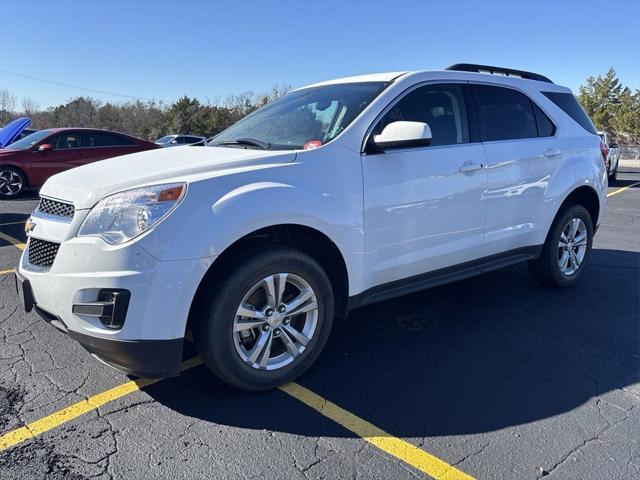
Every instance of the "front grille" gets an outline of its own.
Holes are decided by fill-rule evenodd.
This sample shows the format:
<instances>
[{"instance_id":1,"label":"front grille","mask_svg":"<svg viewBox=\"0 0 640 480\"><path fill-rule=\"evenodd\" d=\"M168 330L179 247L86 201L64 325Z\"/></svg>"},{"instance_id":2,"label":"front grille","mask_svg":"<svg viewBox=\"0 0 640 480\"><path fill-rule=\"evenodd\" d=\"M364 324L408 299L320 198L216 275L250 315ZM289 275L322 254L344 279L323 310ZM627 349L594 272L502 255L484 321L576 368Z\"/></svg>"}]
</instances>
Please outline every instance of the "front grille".
<instances>
[{"instance_id":1,"label":"front grille","mask_svg":"<svg viewBox=\"0 0 640 480\"><path fill-rule=\"evenodd\" d=\"M69 218L73 218L75 210L73 205L66 203L53 200L46 198L41 198L37 210L46 214L55 216L59 216Z\"/></svg>"},{"instance_id":2,"label":"front grille","mask_svg":"<svg viewBox=\"0 0 640 480\"><path fill-rule=\"evenodd\" d=\"M50 242L33 238L30 238L28 245L28 259L30 264L42 267L50 267L53 263L60 245L59 243Z\"/></svg>"}]
</instances>

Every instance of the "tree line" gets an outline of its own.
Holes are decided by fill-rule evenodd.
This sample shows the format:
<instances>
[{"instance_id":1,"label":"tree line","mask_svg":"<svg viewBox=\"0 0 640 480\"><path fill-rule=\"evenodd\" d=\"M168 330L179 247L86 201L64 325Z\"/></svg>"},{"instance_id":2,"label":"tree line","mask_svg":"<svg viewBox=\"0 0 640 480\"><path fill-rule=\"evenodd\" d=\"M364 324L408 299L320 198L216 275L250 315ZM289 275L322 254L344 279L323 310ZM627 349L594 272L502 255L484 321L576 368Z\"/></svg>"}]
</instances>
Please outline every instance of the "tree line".
<instances>
[{"instance_id":1,"label":"tree line","mask_svg":"<svg viewBox=\"0 0 640 480\"><path fill-rule=\"evenodd\" d=\"M261 106L283 95L289 90L288 86L274 85L269 92L257 94L250 91L228 96L225 100L208 101L204 103L197 99L185 95L172 104L168 105L161 102L136 100L124 103L103 102L94 98L82 96L71 99L67 103L41 110L36 102L29 98L23 99L19 109L16 97L5 89L0 91L0 127L13 119L22 116L29 116L32 121L30 128L39 129L58 127L84 127L101 128L126 133L143 139L154 140L166 134L181 133L188 133L210 137L220 132Z\"/></svg>"},{"instance_id":2,"label":"tree line","mask_svg":"<svg viewBox=\"0 0 640 480\"><path fill-rule=\"evenodd\" d=\"M259 94L248 92L229 96L223 101L203 102L185 95L172 104L150 101L144 102L139 100L123 103L104 102L90 97L81 96L70 100L65 104L41 110L36 102L28 98L23 99L19 109L15 96L6 90L0 90L0 126L12 119L22 115L32 117L32 128L40 129L55 127L86 127L103 128L126 133L142 138L154 140L164 135L174 133L189 133L210 137L220 132L260 106L281 96L289 90L288 86L275 85L269 92ZM579 89L578 99L598 129L609 131L619 144L640 144L640 89L633 91L621 83L614 69L610 68L606 74L588 78Z\"/></svg>"}]
</instances>

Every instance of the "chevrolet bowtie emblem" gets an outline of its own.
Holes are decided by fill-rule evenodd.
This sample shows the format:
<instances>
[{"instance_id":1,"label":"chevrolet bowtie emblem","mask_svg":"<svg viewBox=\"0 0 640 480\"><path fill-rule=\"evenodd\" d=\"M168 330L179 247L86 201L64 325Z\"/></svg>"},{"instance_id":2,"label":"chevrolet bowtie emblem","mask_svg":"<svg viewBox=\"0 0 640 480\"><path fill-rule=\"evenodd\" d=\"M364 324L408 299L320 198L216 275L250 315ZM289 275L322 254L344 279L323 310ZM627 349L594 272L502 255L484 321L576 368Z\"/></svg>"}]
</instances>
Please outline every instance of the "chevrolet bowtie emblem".
<instances>
[{"instance_id":1,"label":"chevrolet bowtie emblem","mask_svg":"<svg viewBox=\"0 0 640 480\"><path fill-rule=\"evenodd\" d=\"M30 218L26 221L25 226L25 233L29 234L29 233L33 232L36 226L36 223L33 222L31 218Z\"/></svg>"}]
</instances>

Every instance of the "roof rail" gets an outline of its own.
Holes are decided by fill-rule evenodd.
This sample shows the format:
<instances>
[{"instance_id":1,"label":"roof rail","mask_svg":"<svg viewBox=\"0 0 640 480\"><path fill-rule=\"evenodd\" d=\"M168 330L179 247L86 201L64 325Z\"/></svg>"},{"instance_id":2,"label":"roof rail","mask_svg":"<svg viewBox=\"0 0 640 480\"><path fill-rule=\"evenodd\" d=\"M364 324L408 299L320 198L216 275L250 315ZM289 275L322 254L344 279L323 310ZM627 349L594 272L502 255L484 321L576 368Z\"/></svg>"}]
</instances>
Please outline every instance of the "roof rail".
<instances>
[{"instance_id":1,"label":"roof rail","mask_svg":"<svg viewBox=\"0 0 640 480\"><path fill-rule=\"evenodd\" d=\"M480 73L499 74L506 76L513 76L522 78L550 83L554 83L550 79L542 75L530 72L508 68L484 65L463 63L459 63L447 67L446 70L472 72Z\"/></svg>"}]
</instances>

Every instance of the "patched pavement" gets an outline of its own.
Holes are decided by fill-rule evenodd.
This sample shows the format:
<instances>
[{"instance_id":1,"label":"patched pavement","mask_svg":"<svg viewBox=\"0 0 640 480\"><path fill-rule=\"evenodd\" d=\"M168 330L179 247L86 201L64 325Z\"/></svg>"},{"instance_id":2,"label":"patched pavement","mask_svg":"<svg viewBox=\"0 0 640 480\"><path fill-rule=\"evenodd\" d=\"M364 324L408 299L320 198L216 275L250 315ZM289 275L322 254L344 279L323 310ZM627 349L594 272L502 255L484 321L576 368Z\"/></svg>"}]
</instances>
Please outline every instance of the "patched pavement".
<instances>
[{"instance_id":1,"label":"patched pavement","mask_svg":"<svg viewBox=\"0 0 640 480\"><path fill-rule=\"evenodd\" d=\"M608 198L607 214L596 236L591 262L579 286L565 291L538 287L523 265L360 309L338 324L320 360L297 383L357 417L478 479L509 479L638 479L640 470L640 184ZM158 478L397 479L428 478L409 462L388 454L281 390L258 394L239 393L226 387L200 366L177 377L152 384L0 452L0 477L13 479ZM0 436L130 380L98 362L73 341L32 314L24 313L15 292L12 274L0 274ZM0 203L1 232L24 241L22 223L38 202L34 197ZM0 272L15 267L21 251L6 240L0 238ZM640 173L622 173L610 192L640 181Z\"/></svg>"}]
</instances>

